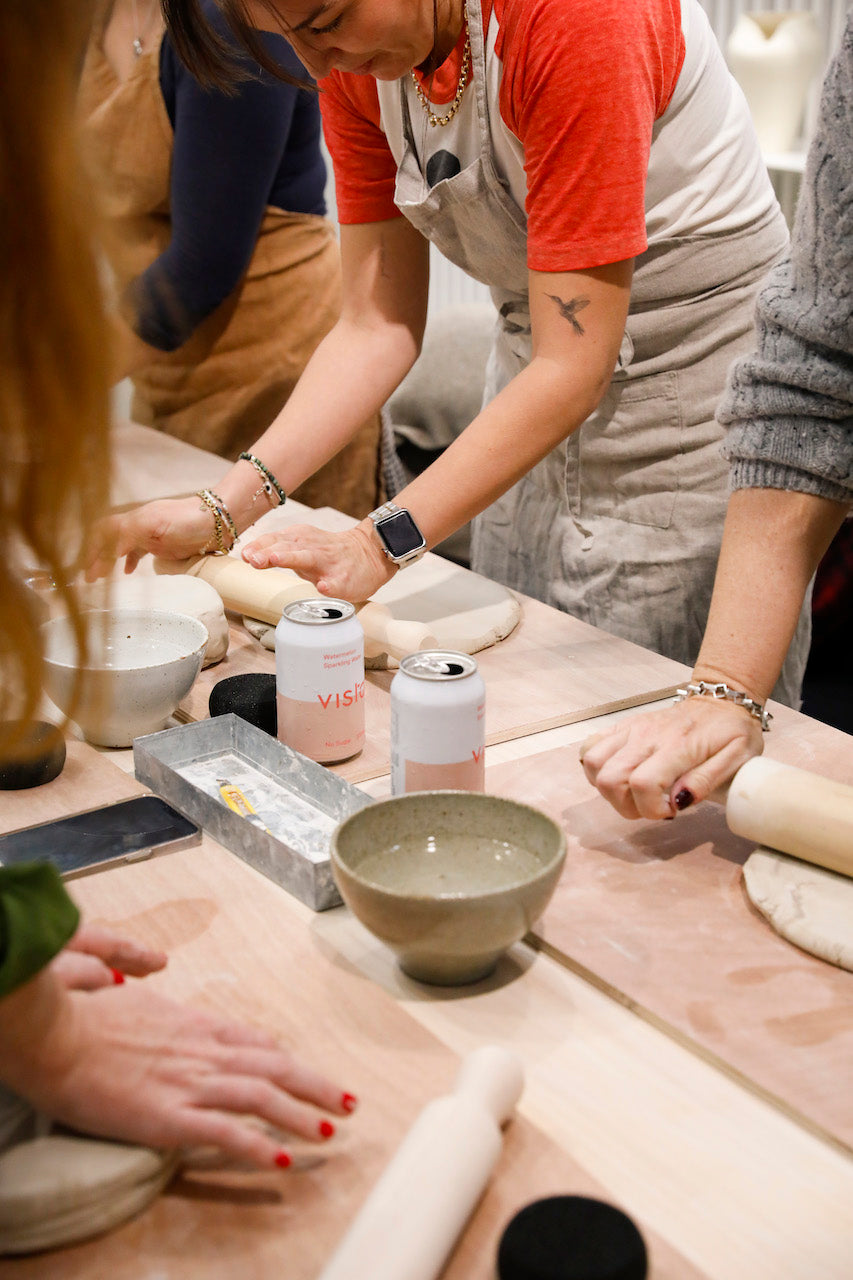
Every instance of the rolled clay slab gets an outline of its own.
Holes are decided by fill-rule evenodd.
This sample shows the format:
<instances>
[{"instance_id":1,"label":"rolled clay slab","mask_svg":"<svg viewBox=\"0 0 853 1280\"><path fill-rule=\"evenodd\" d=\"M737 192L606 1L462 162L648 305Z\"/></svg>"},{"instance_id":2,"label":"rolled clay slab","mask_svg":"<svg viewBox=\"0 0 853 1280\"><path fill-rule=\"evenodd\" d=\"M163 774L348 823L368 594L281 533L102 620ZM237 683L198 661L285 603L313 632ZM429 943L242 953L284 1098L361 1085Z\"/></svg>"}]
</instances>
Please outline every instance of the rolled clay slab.
<instances>
[{"instance_id":1,"label":"rolled clay slab","mask_svg":"<svg viewBox=\"0 0 853 1280\"><path fill-rule=\"evenodd\" d=\"M185 574L158 576L137 571L133 575L113 578L105 585L97 582L81 589L81 599L88 608L117 607L151 608L187 614L200 620L208 630L208 641L203 662L204 668L221 660L227 652L229 640L228 622L221 596L210 584L199 578Z\"/></svg>"},{"instance_id":2,"label":"rolled clay slab","mask_svg":"<svg viewBox=\"0 0 853 1280\"><path fill-rule=\"evenodd\" d=\"M779 934L802 949L841 968L853 971L853 880L844 875L812 865L770 849L758 848L747 859L743 871L745 888L751 901Z\"/></svg>"},{"instance_id":3,"label":"rolled clay slab","mask_svg":"<svg viewBox=\"0 0 853 1280\"><path fill-rule=\"evenodd\" d=\"M0 1154L0 1254L21 1254L64 1245L93 1236L119 1225L144 1209L173 1176L179 1157L147 1148L67 1134L53 1134L17 1144Z\"/></svg>"},{"instance_id":4,"label":"rolled clay slab","mask_svg":"<svg viewBox=\"0 0 853 1280\"><path fill-rule=\"evenodd\" d=\"M402 571L377 591L359 614L365 628L365 664L375 670L399 666L399 657L383 646L380 635L372 636L369 617L364 612L374 607L380 608L399 626L406 623L424 626L435 639L430 646L473 654L494 645L511 633L521 618L521 603L504 586L438 557L428 557ZM243 624L266 648L275 649L274 626L246 616Z\"/></svg>"}]
</instances>

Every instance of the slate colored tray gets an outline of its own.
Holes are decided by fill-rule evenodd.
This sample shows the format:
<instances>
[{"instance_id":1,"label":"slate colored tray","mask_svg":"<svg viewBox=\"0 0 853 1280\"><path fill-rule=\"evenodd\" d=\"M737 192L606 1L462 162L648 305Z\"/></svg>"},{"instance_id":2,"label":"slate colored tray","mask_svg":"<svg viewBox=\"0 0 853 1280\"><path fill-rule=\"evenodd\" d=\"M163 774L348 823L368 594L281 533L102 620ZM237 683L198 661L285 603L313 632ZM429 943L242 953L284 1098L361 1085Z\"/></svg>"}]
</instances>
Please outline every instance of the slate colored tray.
<instances>
[{"instance_id":1,"label":"slate colored tray","mask_svg":"<svg viewBox=\"0 0 853 1280\"><path fill-rule=\"evenodd\" d=\"M333 880L329 852L330 836L336 825L354 811L372 802L369 796L320 765L288 747L232 713L180 726L136 739L133 745L136 778L179 808L236 855L317 912L342 902ZM232 811L219 794L220 779L239 787L256 811L259 824Z\"/></svg>"}]
</instances>

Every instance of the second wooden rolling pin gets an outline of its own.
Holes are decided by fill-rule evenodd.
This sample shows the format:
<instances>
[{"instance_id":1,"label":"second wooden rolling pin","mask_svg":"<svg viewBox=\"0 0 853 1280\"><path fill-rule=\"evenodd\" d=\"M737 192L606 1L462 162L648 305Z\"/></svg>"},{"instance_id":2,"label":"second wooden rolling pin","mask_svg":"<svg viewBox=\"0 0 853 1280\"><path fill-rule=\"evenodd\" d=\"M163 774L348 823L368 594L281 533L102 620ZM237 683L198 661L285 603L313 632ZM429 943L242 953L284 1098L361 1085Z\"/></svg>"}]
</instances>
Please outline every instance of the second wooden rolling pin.
<instances>
[{"instance_id":1,"label":"second wooden rolling pin","mask_svg":"<svg viewBox=\"0 0 853 1280\"><path fill-rule=\"evenodd\" d=\"M313 584L282 568L259 569L233 556L205 556L185 561L154 560L155 572L162 574L182 573L201 578L214 587L221 597L226 608L274 625L280 620L284 606L294 600L321 596ZM365 635L365 651L368 658L385 653L398 660L414 651L438 647L437 639L425 623L396 619L385 606L369 601L356 606Z\"/></svg>"},{"instance_id":2,"label":"second wooden rolling pin","mask_svg":"<svg viewBox=\"0 0 853 1280\"><path fill-rule=\"evenodd\" d=\"M523 1090L523 1069L518 1056L500 1045L483 1045L471 1052L463 1061L452 1093L429 1102L408 1132L320 1276L320 1280L437 1280L457 1239L483 1193L502 1151L502 1127L510 1118Z\"/></svg>"},{"instance_id":3,"label":"second wooden rolling pin","mask_svg":"<svg viewBox=\"0 0 853 1280\"><path fill-rule=\"evenodd\" d=\"M853 787L803 770L761 757L749 761L737 772L730 785L726 805L727 824L732 831L761 845L845 875L853 877Z\"/></svg>"}]
</instances>

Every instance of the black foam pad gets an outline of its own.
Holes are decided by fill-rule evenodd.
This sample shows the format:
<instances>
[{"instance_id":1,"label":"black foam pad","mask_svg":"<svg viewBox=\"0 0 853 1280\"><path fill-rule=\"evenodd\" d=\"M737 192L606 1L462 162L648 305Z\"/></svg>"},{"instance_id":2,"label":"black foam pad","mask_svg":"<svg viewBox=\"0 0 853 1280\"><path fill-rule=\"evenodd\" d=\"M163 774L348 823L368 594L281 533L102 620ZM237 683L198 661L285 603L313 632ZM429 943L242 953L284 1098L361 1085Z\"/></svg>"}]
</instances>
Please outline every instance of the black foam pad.
<instances>
[{"instance_id":1,"label":"black foam pad","mask_svg":"<svg viewBox=\"0 0 853 1280\"><path fill-rule=\"evenodd\" d=\"M272 736L277 736L276 679L274 673L243 673L222 679L212 688L209 699L209 713L211 717L231 713L235 714Z\"/></svg>"},{"instance_id":2,"label":"black foam pad","mask_svg":"<svg viewBox=\"0 0 853 1280\"><path fill-rule=\"evenodd\" d=\"M498 1280L645 1280L647 1273L647 1255L643 1238L630 1218L615 1206L587 1197L566 1195L552 1197L533 1202L517 1213L507 1226L501 1238L498 1253Z\"/></svg>"},{"instance_id":3,"label":"black foam pad","mask_svg":"<svg viewBox=\"0 0 853 1280\"><path fill-rule=\"evenodd\" d=\"M11 738L11 745L0 753L0 790L28 789L52 781L63 769L66 758L66 747L63 733L56 725L42 721L27 722L9 721L0 726L0 739L5 741Z\"/></svg>"}]
</instances>

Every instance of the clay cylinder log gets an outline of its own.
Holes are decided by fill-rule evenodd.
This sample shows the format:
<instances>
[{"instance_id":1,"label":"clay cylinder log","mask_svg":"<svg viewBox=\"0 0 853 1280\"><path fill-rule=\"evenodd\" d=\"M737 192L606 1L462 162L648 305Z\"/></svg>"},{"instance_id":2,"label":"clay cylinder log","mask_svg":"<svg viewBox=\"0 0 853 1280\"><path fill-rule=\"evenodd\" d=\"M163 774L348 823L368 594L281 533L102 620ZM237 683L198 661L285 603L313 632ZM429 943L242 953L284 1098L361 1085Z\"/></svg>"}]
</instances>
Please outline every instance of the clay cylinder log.
<instances>
[{"instance_id":1,"label":"clay cylinder log","mask_svg":"<svg viewBox=\"0 0 853 1280\"><path fill-rule=\"evenodd\" d=\"M521 1063L515 1054L498 1046L483 1046L465 1057L453 1093L430 1102L419 1115L318 1280L352 1280L357 1276L370 1276L370 1280L436 1280L466 1222L482 1194L502 1149L501 1125L509 1119L524 1086Z\"/></svg>"},{"instance_id":2,"label":"clay cylinder log","mask_svg":"<svg viewBox=\"0 0 853 1280\"><path fill-rule=\"evenodd\" d=\"M217 590L226 608L274 625L280 621L284 606L299 599L321 597L315 586L288 570L274 567L259 569L233 556L207 556L183 562L156 559L154 565L156 573L182 573L201 578ZM365 633L366 656L386 653L398 660L412 652L437 646L437 640L425 623L395 619L386 606L368 601L355 605Z\"/></svg>"},{"instance_id":3,"label":"clay cylinder log","mask_svg":"<svg viewBox=\"0 0 853 1280\"><path fill-rule=\"evenodd\" d=\"M853 787L806 771L763 758L756 758L741 767L730 784L726 806L727 824L733 832L766 847L788 854L848 876L853 876Z\"/></svg>"}]
</instances>

